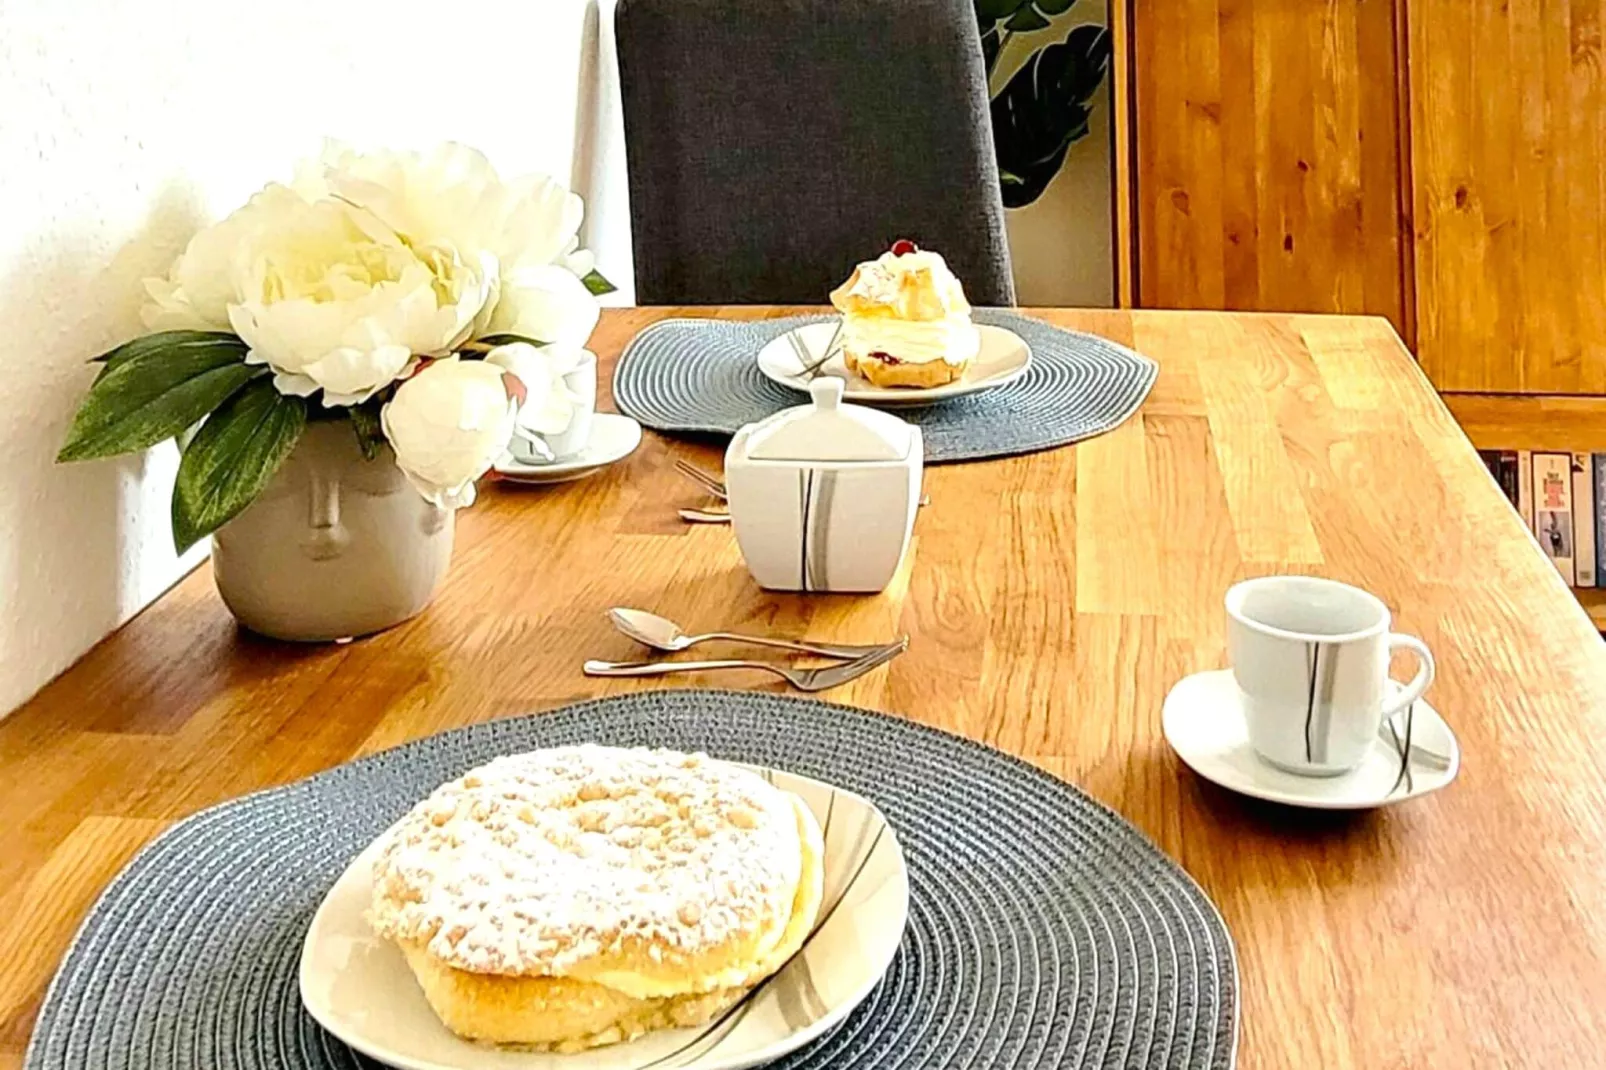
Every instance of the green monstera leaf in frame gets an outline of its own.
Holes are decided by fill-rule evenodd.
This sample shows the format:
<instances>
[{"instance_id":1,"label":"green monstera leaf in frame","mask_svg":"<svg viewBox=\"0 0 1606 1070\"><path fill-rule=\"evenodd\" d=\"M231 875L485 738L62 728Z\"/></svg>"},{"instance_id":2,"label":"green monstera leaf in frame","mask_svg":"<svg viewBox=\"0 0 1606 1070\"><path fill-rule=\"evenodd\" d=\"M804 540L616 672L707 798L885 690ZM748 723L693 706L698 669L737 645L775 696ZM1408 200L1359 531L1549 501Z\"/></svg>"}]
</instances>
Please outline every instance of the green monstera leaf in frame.
<instances>
[{"instance_id":1,"label":"green monstera leaf in frame","mask_svg":"<svg viewBox=\"0 0 1606 1070\"><path fill-rule=\"evenodd\" d=\"M1005 207L1020 207L1036 201L1059 171L1072 144L1088 134L1092 100L1108 70L1111 52L1109 32L1101 26L1085 25L1074 28L1062 42L1047 46L1033 55L992 100L991 113Z\"/></svg>"},{"instance_id":2,"label":"green monstera leaf in frame","mask_svg":"<svg viewBox=\"0 0 1606 1070\"><path fill-rule=\"evenodd\" d=\"M1072 144L1087 135L1094 97L1108 72L1111 56L1111 36L1103 26L1088 23L1074 27L1062 40L1036 50L992 98L991 113L1005 207L1020 208L1037 201L1062 166ZM1017 33L1034 33L1051 27L1051 18L1068 12L1077 0L974 0L987 74L993 75L1004 47Z\"/></svg>"},{"instance_id":3,"label":"green monstera leaf in frame","mask_svg":"<svg viewBox=\"0 0 1606 1070\"><path fill-rule=\"evenodd\" d=\"M976 12L980 21L996 23L1002 22L1004 31L1015 32L1027 32L1048 28L1053 17L1065 13L1073 6L1076 0L976 0Z\"/></svg>"}]
</instances>

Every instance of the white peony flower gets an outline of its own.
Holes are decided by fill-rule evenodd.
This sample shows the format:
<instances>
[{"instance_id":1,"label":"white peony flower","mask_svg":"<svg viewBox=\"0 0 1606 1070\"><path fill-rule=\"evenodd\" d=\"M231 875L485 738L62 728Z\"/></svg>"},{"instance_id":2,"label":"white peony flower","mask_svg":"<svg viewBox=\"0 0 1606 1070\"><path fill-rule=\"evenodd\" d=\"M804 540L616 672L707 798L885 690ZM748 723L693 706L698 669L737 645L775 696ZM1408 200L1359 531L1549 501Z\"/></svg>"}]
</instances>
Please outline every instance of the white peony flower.
<instances>
[{"instance_id":1,"label":"white peony flower","mask_svg":"<svg viewBox=\"0 0 1606 1070\"><path fill-rule=\"evenodd\" d=\"M144 324L154 331L185 330L232 331L227 306L240 300L234 263L247 252L254 236L262 229L265 221L282 211L287 189L271 185L226 219L195 234L166 277L146 279L144 285L150 300L141 310Z\"/></svg>"},{"instance_id":2,"label":"white peony flower","mask_svg":"<svg viewBox=\"0 0 1606 1070\"><path fill-rule=\"evenodd\" d=\"M586 350L553 346L541 348L525 343L511 343L494 348L485 358L486 362L500 367L513 374L521 383L525 397L520 399L516 427L539 434L560 434L569 428L576 406L584 400L569 390L563 378L591 354Z\"/></svg>"},{"instance_id":3,"label":"white peony flower","mask_svg":"<svg viewBox=\"0 0 1606 1070\"><path fill-rule=\"evenodd\" d=\"M600 318L600 307L578 276L559 265L516 268L503 278L498 301L489 322L489 334L512 333L567 349L583 347Z\"/></svg>"},{"instance_id":4,"label":"white peony flower","mask_svg":"<svg viewBox=\"0 0 1606 1070\"><path fill-rule=\"evenodd\" d=\"M455 357L432 362L401 384L381 412L382 428L406 477L427 500L446 509L471 505L475 497L474 481L484 474L504 451L512 435L518 410L504 379L504 367L484 361L465 361Z\"/></svg>"},{"instance_id":5,"label":"white peony flower","mask_svg":"<svg viewBox=\"0 0 1606 1070\"><path fill-rule=\"evenodd\" d=\"M583 346L600 315L597 301L580 280L595 266L591 252L579 248L577 233L584 215L583 200L547 175L503 181L483 153L450 142L427 154L396 152L359 153L339 147L327 149L320 168L306 170L297 185L311 197L333 196L366 209L411 244L455 248L465 259L494 256L499 268L499 288L490 293L486 308L474 326L473 336L514 331L548 342ZM530 332L512 325L529 325Z\"/></svg>"},{"instance_id":6,"label":"white peony flower","mask_svg":"<svg viewBox=\"0 0 1606 1070\"><path fill-rule=\"evenodd\" d=\"M151 280L145 319L152 328L195 327L232 330L251 346L247 361L271 366L279 391L304 397L322 389L325 406L357 404L411 371L417 356L444 356L470 337L477 322L488 321L499 269L494 256L465 257L450 244L409 243L372 214L336 199L311 201L285 186L270 185L229 218L195 237L166 280Z\"/></svg>"}]
</instances>

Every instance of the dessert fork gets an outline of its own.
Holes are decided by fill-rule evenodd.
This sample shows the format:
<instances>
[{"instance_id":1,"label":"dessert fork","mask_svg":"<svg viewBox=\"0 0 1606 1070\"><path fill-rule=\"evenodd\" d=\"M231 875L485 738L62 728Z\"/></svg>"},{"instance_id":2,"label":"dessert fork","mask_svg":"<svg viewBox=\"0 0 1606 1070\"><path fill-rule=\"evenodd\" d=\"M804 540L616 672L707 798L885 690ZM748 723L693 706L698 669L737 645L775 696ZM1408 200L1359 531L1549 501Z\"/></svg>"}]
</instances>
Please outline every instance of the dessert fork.
<instances>
[{"instance_id":1,"label":"dessert fork","mask_svg":"<svg viewBox=\"0 0 1606 1070\"><path fill-rule=\"evenodd\" d=\"M728 500L728 495L722 480L710 473L678 457L675 460L675 467L680 473L699 485L711 495L722 500Z\"/></svg>"},{"instance_id":2,"label":"dessert fork","mask_svg":"<svg viewBox=\"0 0 1606 1070\"><path fill-rule=\"evenodd\" d=\"M802 369L798 374L805 376L806 381L813 381L822 372L824 367L838 351L837 343L842 331L842 320L838 319L835 329L825 348L823 356L815 361L797 329L787 332L787 336Z\"/></svg>"},{"instance_id":3,"label":"dessert fork","mask_svg":"<svg viewBox=\"0 0 1606 1070\"><path fill-rule=\"evenodd\" d=\"M903 637L897 641L854 660L823 668L800 669L762 661L733 660L639 662L625 663L591 660L584 662L583 670L586 675L608 677L641 677L727 669L743 669L765 671L780 677L799 691L817 692L843 685L867 673L900 655L908 648L908 637Z\"/></svg>"}]
</instances>

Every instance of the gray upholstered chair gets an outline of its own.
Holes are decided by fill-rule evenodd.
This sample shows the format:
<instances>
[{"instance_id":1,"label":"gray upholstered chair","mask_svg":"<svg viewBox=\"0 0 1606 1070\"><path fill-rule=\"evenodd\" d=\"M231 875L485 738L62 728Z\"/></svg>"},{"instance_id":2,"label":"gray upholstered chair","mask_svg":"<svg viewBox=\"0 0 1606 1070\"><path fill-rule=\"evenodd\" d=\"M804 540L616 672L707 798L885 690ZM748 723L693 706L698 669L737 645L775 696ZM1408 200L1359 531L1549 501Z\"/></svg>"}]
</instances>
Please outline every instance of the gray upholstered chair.
<instances>
[{"instance_id":1,"label":"gray upholstered chair","mask_svg":"<svg viewBox=\"0 0 1606 1070\"><path fill-rule=\"evenodd\" d=\"M820 303L856 264L905 237L944 254L976 305L1012 305L1013 291L978 29L970 0L620 0L616 13L638 300L643 304Z\"/></svg>"}]
</instances>

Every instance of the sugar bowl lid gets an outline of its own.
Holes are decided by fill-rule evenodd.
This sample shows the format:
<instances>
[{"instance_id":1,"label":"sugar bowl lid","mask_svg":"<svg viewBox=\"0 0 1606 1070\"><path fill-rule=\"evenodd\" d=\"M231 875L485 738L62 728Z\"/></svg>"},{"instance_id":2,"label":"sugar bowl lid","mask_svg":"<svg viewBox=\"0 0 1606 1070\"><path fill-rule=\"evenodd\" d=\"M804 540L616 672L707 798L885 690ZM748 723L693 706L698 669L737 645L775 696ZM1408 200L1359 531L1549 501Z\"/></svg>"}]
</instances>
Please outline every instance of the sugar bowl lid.
<instances>
[{"instance_id":1,"label":"sugar bowl lid","mask_svg":"<svg viewBox=\"0 0 1606 1070\"><path fill-rule=\"evenodd\" d=\"M838 377L822 375L809 384L812 403L784 410L755 425L747 439L747 457L766 460L855 462L907 460L914 440L914 427L896 416L867 407L842 403L845 383Z\"/></svg>"}]
</instances>

